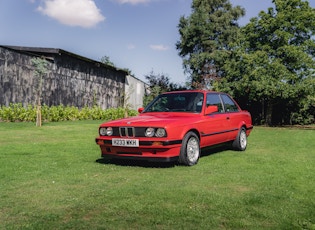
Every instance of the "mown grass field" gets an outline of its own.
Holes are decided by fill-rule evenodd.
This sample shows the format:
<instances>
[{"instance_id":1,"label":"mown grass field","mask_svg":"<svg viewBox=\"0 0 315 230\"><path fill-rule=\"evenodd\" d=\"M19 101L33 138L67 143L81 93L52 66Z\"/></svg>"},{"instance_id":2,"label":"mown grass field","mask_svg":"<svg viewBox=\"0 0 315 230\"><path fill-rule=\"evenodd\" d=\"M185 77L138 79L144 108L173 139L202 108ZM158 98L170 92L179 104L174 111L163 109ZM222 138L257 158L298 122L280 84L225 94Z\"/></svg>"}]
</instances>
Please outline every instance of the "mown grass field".
<instances>
[{"instance_id":1,"label":"mown grass field","mask_svg":"<svg viewBox=\"0 0 315 230\"><path fill-rule=\"evenodd\" d=\"M249 144L246 152L236 152L229 150L208 150L196 166L190 167L171 164L159 164L136 162L97 162L101 153L94 141L100 121L78 121L72 122L44 123L43 128L35 127L34 123L0 123L0 229L315 229L315 130L307 129L255 127L249 139Z\"/></svg>"}]
</instances>

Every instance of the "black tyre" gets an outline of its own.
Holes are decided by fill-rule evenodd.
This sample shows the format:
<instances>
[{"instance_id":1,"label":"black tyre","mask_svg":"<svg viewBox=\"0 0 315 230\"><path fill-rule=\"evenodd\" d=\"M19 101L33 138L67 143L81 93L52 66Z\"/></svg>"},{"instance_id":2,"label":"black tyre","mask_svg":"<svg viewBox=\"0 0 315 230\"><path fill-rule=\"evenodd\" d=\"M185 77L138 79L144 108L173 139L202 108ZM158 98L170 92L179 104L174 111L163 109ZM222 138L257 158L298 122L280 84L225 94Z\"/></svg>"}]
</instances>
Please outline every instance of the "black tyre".
<instances>
[{"instance_id":1,"label":"black tyre","mask_svg":"<svg viewBox=\"0 0 315 230\"><path fill-rule=\"evenodd\" d=\"M235 150L240 151L244 151L246 149L247 145L247 138L246 131L244 127L242 127L239 132L237 136L232 145Z\"/></svg>"},{"instance_id":2,"label":"black tyre","mask_svg":"<svg viewBox=\"0 0 315 230\"><path fill-rule=\"evenodd\" d=\"M180 152L179 161L180 163L185 165L190 166L197 164L198 161L200 156L200 144L198 136L193 132L188 132L185 136L183 140Z\"/></svg>"}]
</instances>

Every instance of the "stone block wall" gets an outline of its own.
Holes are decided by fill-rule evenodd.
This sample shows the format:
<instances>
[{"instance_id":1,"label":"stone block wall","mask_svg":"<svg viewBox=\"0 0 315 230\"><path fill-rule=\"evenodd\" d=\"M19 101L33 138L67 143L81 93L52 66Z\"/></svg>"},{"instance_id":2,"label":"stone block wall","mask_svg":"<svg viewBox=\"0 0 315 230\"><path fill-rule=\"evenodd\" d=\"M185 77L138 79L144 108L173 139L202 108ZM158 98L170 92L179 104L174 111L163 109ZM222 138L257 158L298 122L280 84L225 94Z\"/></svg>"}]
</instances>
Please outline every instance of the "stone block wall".
<instances>
[{"instance_id":1,"label":"stone block wall","mask_svg":"<svg viewBox=\"0 0 315 230\"><path fill-rule=\"evenodd\" d=\"M48 62L48 73L43 77L42 98L42 103L49 106L62 104L68 106L75 106L81 108L86 106L90 107L94 105L97 105L104 109L114 107L123 106L124 87L127 73L126 72L80 56L58 49L45 49L34 52L9 48L0 46L0 105L4 105L8 106L11 103L21 103L25 106L29 104L35 104L36 100L36 86L38 78L35 75L34 67L31 62L32 58L43 56Z\"/></svg>"}]
</instances>

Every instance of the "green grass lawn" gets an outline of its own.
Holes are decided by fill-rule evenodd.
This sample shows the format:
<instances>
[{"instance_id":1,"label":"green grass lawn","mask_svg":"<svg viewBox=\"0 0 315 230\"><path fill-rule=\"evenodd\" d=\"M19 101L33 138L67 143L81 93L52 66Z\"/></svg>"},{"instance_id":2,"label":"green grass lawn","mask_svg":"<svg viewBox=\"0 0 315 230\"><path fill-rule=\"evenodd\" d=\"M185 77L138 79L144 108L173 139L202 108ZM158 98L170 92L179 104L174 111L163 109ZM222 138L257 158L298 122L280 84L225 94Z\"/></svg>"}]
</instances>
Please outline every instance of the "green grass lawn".
<instances>
[{"instance_id":1,"label":"green grass lawn","mask_svg":"<svg viewBox=\"0 0 315 230\"><path fill-rule=\"evenodd\" d=\"M34 123L0 123L0 229L315 229L315 130L305 129L273 128L255 127L248 140L249 144L246 152L236 152L229 150L208 150L196 166L190 167L168 164L159 164L135 162L97 162L100 156L100 151L94 140L97 135L99 121L77 121L75 122L44 123L43 127L35 127Z\"/></svg>"}]
</instances>

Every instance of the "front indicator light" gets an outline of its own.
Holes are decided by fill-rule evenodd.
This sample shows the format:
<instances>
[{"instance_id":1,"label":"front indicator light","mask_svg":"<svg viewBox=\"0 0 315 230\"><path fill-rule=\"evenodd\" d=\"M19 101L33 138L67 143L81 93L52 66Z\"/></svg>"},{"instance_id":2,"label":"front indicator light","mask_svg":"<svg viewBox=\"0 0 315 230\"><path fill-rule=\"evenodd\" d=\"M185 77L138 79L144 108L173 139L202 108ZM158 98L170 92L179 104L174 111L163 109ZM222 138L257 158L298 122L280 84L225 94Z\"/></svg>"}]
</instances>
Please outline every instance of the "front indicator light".
<instances>
[{"instance_id":1,"label":"front indicator light","mask_svg":"<svg viewBox=\"0 0 315 230\"><path fill-rule=\"evenodd\" d=\"M152 146L162 146L164 144L162 142L156 141L158 142L154 142L153 141Z\"/></svg>"},{"instance_id":2,"label":"front indicator light","mask_svg":"<svg viewBox=\"0 0 315 230\"><path fill-rule=\"evenodd\" d=\"M97 145L103 145L104 143L102 140L98 140L96 141Z\"/></svg>"}]
</instances>

